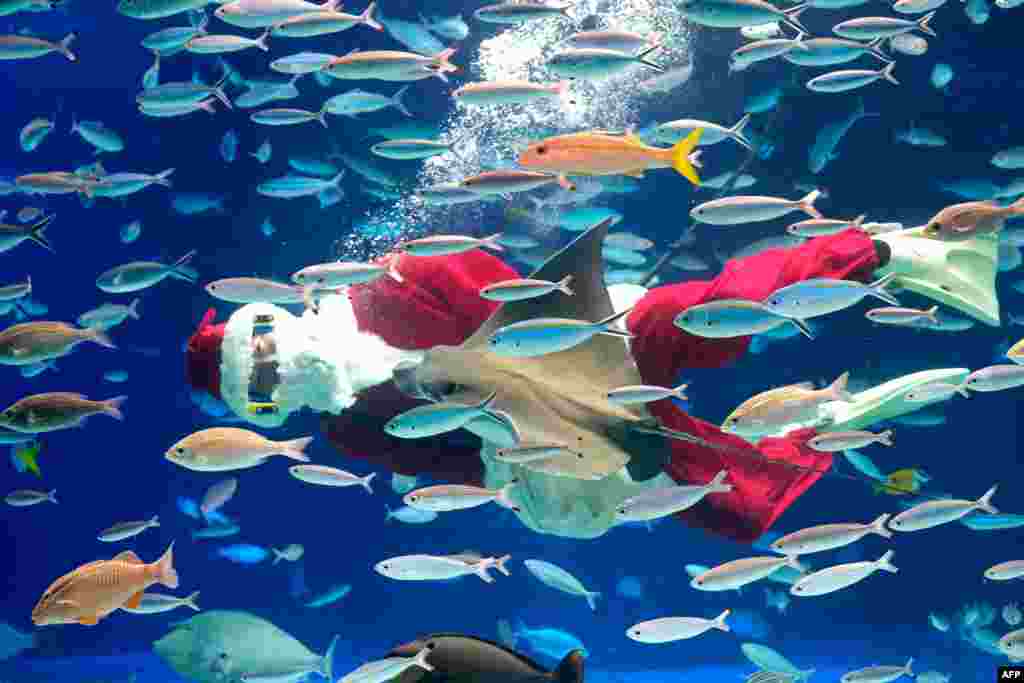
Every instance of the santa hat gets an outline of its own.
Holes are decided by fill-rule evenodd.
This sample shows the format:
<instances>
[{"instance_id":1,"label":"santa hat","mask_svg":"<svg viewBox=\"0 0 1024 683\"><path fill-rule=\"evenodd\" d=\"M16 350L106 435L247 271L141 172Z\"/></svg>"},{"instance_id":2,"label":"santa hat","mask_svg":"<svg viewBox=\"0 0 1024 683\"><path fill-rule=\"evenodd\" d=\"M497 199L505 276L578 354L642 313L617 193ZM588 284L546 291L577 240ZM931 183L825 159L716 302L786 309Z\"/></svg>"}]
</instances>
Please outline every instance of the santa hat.
<instances>
[{"instance_id":1,"label":"santa hat","mask_svg":"<svg viewBox=\"0 0 1024 683\"><path fill-rule=\"evenodd\" d=\"M213 322L216 317L216 309L211 308L206 311L195 332L189 339L186 347L185 364L186 380L192 388L206 392L218 399L221 399L220 384L221 349L226 323L214 324Z\"/></svg>"}]
</instances>

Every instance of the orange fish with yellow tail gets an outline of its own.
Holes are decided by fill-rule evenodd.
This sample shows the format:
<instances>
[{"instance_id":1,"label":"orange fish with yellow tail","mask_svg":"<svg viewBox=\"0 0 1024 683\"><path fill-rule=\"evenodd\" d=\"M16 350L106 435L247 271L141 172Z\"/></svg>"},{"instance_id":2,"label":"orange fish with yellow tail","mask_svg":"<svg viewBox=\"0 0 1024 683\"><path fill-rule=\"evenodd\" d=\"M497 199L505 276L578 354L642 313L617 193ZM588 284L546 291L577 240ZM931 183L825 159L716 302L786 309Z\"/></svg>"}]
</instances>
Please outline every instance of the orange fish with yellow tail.
<instances>
[{"instance_id":1,"label":"orange fish with yellow tail","mask_svg":"<svg viewBox=\"0 0 1024 683\"><path fill-rule=\"evenodd\" d=\"M122 607L137 608L146 589L157 582L171 589L178 587L178 576L173 566L173 542L156 562L146 565L131 551L125 551L109 560L99 560L84 565L56 580L44 593L32 612L32 621L37 626L73 623L94 625L101 619Z\"/></svg>"},{"instance_id":2,"label":"orange fish with yellow tail","mask_svg":"<svg viewBox=\"0 0 1024 683\"><path fill-rule=\"evenodd\" d=\"M701 183L695 167L699 167L694 151L704 129L695 129L684 139L672 147L667 149L646 145L638 136L631 132L621 135L597 131L588 131L551 137L532 144L520 155L518 162L521 167L561 174L590 176L623 175L641 178L646 170L672 167L696 186Z\"/></svg>"}]
</instances>

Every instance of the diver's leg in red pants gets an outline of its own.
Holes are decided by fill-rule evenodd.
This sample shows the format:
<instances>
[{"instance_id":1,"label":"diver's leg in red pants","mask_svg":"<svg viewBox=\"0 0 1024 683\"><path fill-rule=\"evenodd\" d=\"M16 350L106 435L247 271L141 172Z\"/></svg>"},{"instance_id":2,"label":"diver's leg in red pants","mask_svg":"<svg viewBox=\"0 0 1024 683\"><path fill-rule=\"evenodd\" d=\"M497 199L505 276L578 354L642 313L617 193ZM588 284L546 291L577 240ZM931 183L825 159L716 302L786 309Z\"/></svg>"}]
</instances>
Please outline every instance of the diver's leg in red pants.
<instances>
[{"instance_id":1,"label":"diver's leg in red pants","mask_svg":"<svg viewBox=\"0 0 1024 683\"><path fill-rule=\"evenodd\" d=\"M720 275L711 281L689 282L652 289L637 303L626 324L634 336L630 347L645 382L672 387L683 369L719 367L741 356L749 346L750 338L711 339L692 336L673 325L674 318L688 307L717 299L736 298L761 301L778 288L806 279L824 277L867 281L880 263L876 247L865 232L852 229L836 235L814 239L792 249L772 249L747 258L728 262ZM661 401L648 406L664 428L697 437L695 444L673 439L670 460L663 470L681 484L708 483L719 470L728 470L733 492L708 496L702 503L678 515L685 522L740 541L753 541L772 525L781 513L830 468L832 456L809 448L805 443L816 433L809 429L798 430L779 438L765 438L755 446L685 413L669 401Z\"/></svg>"}]
</instances>

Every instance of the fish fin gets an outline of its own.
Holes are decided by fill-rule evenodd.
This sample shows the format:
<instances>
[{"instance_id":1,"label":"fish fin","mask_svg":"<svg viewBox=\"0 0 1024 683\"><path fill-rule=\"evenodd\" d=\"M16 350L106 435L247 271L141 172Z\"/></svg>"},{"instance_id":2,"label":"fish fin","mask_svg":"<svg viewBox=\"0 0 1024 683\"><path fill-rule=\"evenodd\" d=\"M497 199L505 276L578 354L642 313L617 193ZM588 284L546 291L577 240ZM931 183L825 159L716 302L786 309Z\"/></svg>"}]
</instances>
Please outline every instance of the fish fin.
<instances>
[{"instance_id":1,"label":"fish fin","mask_svg":"<svg viewBox=\"0 0 1024 683\"><path fill-rule=\"evenodd\" d=\"M507 562L511 559L511 555L505 555L501 557L496 559L495 564L495 568L505 576L510 576L510 573L507 568Z\"/></svg>"},{"instance_id":2,"label":"fish fin","mask_svg":"<svg viewBox=\"0 0 1024 683\"><path fill-rule=\"evenodd\" d=\"M309 457L304 453L304 449L314 440L314 436L310 436L290 440L276 444L280 449L280 454L295 460L302 462L309 462Z\"/></svg>"},{"instance_id":3,"label":"fish fin","mask_svg":"<svg viewBox=\"0 0 1024 683\"><path fill-rule=\"evenodd\" d=\"M129 609L137 609L141 603L143 595L143 591L139 591L128 599L128 600L123 606Z\"/></svg>"},{"instance_id":4,"label":"fish fin","mask_svg":"<svg viewBox=\"0 0 1024 683\"><path fill-rule=\"evenodd\" d=\"M893 434L892 430L885 430L885 431L877 435L878 442L884 445L889 446L893 446L892 435Z\"/></svg>"},{"instance_id":5,"label":"fish fin","mask_svg":"<svg viewBox=\"0 0 1024 683\"><path fill-rule=\"evenodd\" d=\"M139 306L142 300L136 298L129 304L127 312L128 316L136 320L140 320Z\"/></svg>"},{"instance_id":6,"label":"fish fin","mask_svg":"<svg viewBox=\"0 0 1024 683\"><path fill-rule=\"evenodd\" d=\"M753 147L749 140L742 132L750 120L751 114L747 113L728 130L729 136L748 150L753 151Z\"/></svg>"},{"instance_id":7,"label":"fish fin","mask_svg":"<svg viewBox=\"0 0 1024 683\"><path fill-rule=\"evenodd\" d=\"M65 38L60 41L59 46L60 51L68 60L73 62L77 61L77 57L71 52L70 47L71 43L76 39L76 33L69 33Z\"/></svg>"},{"instance_id":8,"label":"fish fin","mask_svg":"<svg viewBox=\"0 0 1024 683\"><path fill-rule=\"evenodd\" d=\"M597 598L601 597L601 592L586 592L584 596L588 604L593 611L597 611Z\"/></svg>"},{"instance_id":9,"label":"fish fin","mask_svg":"<svg viewBox=\"0 0 1024 683\"><path fill-rule=\"evenodd\" d=\"M663 47L659 44L655 44L639 53L636 57L636 60L640 63L648 67L653 69L659 73L665 73L666 69L662 66L647 59L647 56Z\"/></svg>"},{"instance_id":10,"label":"fish fin","mask_svg":"<svg viewBox=\"0 0 1024 683\"><path fill-rule=\"evenodd\" d=\"M813 218L819 219L823 218L822 214L814 207L814 202L823 194L821 190L815 189L809 193L798 202L798 208Z\"/></svg>"},{"instance_id":11,"label":"fish fin","mask_svg":"<svg viewBox=\"0 0 1024 683\"><path fill-rule=\"evenodd\" d=\"M896 273L890 273L880 279L869 285L870 294L895 306L901 306L900 302L885 289L890 285L895 284Z\"/></svg>"},{"instance_id":12,"label":"fish fin","mask_svg":"<svg viewBox=\"0 0 1024 683\"><path fill-rule=\"evenodd\" d=\"M176 170L173 168L169 168L157 174L156 174L154 182L162 186L171 188L172 184L169 178L174 172Z\"/></svg>"},{"instance_id":13,"label":"fish fin","mask_svg":"<svg viewBox=\"0 0 1024 683\"><path fill-rule=\"evenodd\" d=\"M337 646L340 637L336 635L332 640L321 662L319 671L327 681L334 681L333 672L333 662Z\"/></svg>"},{"instance_id":14,"label":"fish fin","mask_svg":"<svg viewBox=\"0 0 1024 683\"><path fill-rule=\"evenodd\" d=\"M495 499L496 503L515 512L520 512L521 508L513 502L510 496L511 492L518 486L518 480L514 480L502 487L498 495Z\"/></svg>"},{"instance_id":15,"label":"fish fin","mask_svg":"<svg viewBox=\"0 0 1024 683\"><path fill-rule=\"evenodd\" d=\"M874 520L871 525L871 532L886 538L892 538L892 532L888 529L886 525L891 516L889 513L884 513Z\"/></svg>"},{"instance_id":16,"label":"fish fin","mask_svg":"<svg viewBox=\"0 0 1024 683\"><path fill-rule=\"evenodd\" d=\"M908 676L913 676L912 666L914 661L913 657L908 659L904 669L903 673Z\"/></svg>"},{"instance_id":17,"label":"fish fin","mask_svg":"<svg viewBox=\"0 0 1024 683\"><path fill-rule=\"evenodd\" d=\"M371 484L371 482L376 475L376 473L374 472L369 474L365 477L360 480L360 484L368 493L372 494L373 490Z\"/></svg>"},{"instance_id":18,"label":"fish fin","mask_svg":"<svg viewBox=\"0 0 1024 683\"><path fill-rule=\"evenodd\" d=\"M53 214L42 218L33 225L30 230L29 239L52 253L56 253L54 248L45 236L46 229L52 222L57 215Z\"/></svg>"},{"instance_id":19,"label":"fish fin","mask_svg":"<svg viewBox=\"0 0 1024 683\"><path fill-rule=\"evenodd\" d=\"M101 402L104 413L120 421L124 421L124 416L121 410L121 405L126 401L127 397L125 396L119 396Z\"/></svg>"},{"instance_id":20,"label":"fish fin","mask_svg":"<svg viewBox=\"0 0 1024 683\"><path fill-rule=\"evenodd\" d=\"M380 31L384 31L384 26L373 16L376 11L376 2L371 2L363 13L359 15L360 22L375 30Z\"/></svg>"},{"instance_id":21,"label":"fish fin","mask_svg":"<svg viewBox=\"0 0 1024 683\"><path fill-rule=\"evenodd\" d=\"M720 615L713 620L712 627L725 632L730 632L731 630L729 626L725 621L731 612L731 609L725 609Z\"/></svg>"},{"instance_id":22,"label":"fish fin","mask_svg":"<svg viewBox=\"0 0 1024 683\"><path fill-rule=\"evenodd\" d=\"M172 541L163 554L157 561L155 565L157 573L157 581L168 588L177 588L179 584L179 577L173 565L173 550L174 542Z\"/></svg>"},{"instance_id":23,"label":"fish fin","mask_svg":"<svg viewBox=\"0 0 1024 683\"><path fill-rule=\"evenodd\" d=\"M568 296L573 296L573 291L571 288L571 284L573 276L570 274L561 279L557 284L558 285L556 289L562 293Z\"/></svg>"},{"instance_id":24,"label":"fish fin","mask_svg":"<svg viewBox=\"0 0 1024 683\"><path fill-rule=\"evenodd\" d=\"M894 551L890 550L877 560L876 565L878 569L891 573L898 573L898 568L891 564L892 557L894 556Z\"/></svg>"},{"instance_id":25,"label":"fish fin","mask_svg":"<svg viewBox=\"0 0 1024 683\"><path fill-rule=\"evenodd\" d=\"M78 623L82 625L95 626L99 620L98 616L83 616L78 619Z\"/></svg>"},{"instance_id":26,"label":"fish fin","mask_svg":"<svg viewBox=\"0 0 1024 683\"><path fill-rule=\"evenodd\" d=\"M414 664L419 667L429 672L435 671L435 668L427 662L427 658L432 650L429 648L425 647L418 652L414 658Z\"/></svg>"},{"instance_id":27,"label":"fish fin","mask_svg":"<svg viewBox=\"0 0 1024 683\"><path fill-rule=\"evenodd\" d=\"M192 250L183 256L170 266L169 276L194 284L198 281L194 272L187 266L196 253L196 250Z\"/></svg>"},{"instance_id":28,"label":"fish fin","mask_svg":"<svg viewBox=\"0 0 1024 683\"><path fill-rule=\"evenodd\" d=\"M117 348L105 331L93 328L84 331L85 333L84 337L106 348L115 349Z\"/></svg>"},{"instance_id":29,"label":"fish fin","mask_svg":"<svg viewBox=\"0 0 1024 683\"><path fill-rule=\"evenodd\" d=\"M847 385L849 377L849 370L841 375L829 386L828 390L836 401L852 402L853 398L847 389Z\"/></svg>"},{"instance_id":30,"label":"fish fin","mask_svg":"<svg viewBox=\"0 0 1024 683\"><path fill-rule=\"evenodd\" d=\"M799 20L799 15L803 13L810 6L806 3L803 3L787 9L783 11L783 21L792 28L800 33L811 34L802 24Z\"/></svg>"},{"instance_id":31,"label":"fish fin","mask_svg":"<svg viewBox=\"0 0 1024 683\"><path fill-rule=\"evenodd\" d=\"M977 502L977 508L991 514L997 514L1000 512L991 503L991 499L997 491L998 484L994 484Z\"/></svg>"},{"instance_id":32,"label":"fish fin","mask_svg":"<svg viewBox=\"0 0 1024 683\"><path fill-rule=\"evenodd\" d=\"M186 606L196 611L202 611L197 602L201 591L195 591L184 599L182 602L182 605Z\"/></svg>"},{"instance_id":33,"label":"fish fin","mask_svg":"<svg viewBox=\"0 0 1024 683\"><path fill-rule=\"evenodd\" d=\"M477 562L474 568L474 573L482 579L486 584L494 583L494 578L489 575L487 570L492 566L482 561L481 562Z\"/></svg>"},{"instance_id":34,"label":"fish fin","mask_svg":"<svg viewBox=\"0 0 1024 683\"><path fill-rule=\"evenodd\" d=\"M701 182L696 170L693 166L690 160L690 155L698 145L703 132L703 128L698 128L694 130L685 138L670 149L670 156L673 168L679 173L685 177L695 186L699 186Z\"/></svg>"},{"instance_id":35,"label":"fish fin","mask_svg":"<svg viewBox=\"0 0 1024 683\"><path fill-rule=\"evenodd\" d=\"M414 118L414 114L409 111L404 102L403 98L411 87L412 86L406 85L396 92L391 98L392 105L407 117ZM372 2L370 7L374 6Z\"/></svg>"},{"instance_id":36,"label":"fish fin","mask_svg":"<svg viewBox=\"0 0 1024 683\"><path fill-rule=\"evenodd\" d=\"M809 339L813 340L815 338L813 333L806 321L794 318L787 319L805 336Z\"/></svg>"},{"instance_id":37,"label":"fish fin","mask_svg":"<svg viewBox=\"0 0 1024 683\"><path fill-rule=\"evenodd\" d=\"M930 23L936 14L936 10L933 10L920 19L917 23L918 29L922 32L933 37L937 37L936 32L930 27Z\"/></svg>"},{"instance_id":38,"label":"fish fin","mask_svg":"<svg viewBox=\"0 0 1024 683\"><path fill-rule=\"evenodd\" d=\"M584 679L584 653L580 650L576 649L571 651L562 659L554 673L554 679L555 683L583 683Z\"/></svg>"},{"instance_id":39,"label":"fish fin","mask_svg":"<svg viewBox=\"0 0 1024 683\"><path fill-rule=\"evenodd\" d=\"M880 72L881 77L886 80L895 85L900 85L899 81L894 77L893 73L895 66L895 62L889 62Z\"/></svg>"},{"instance_id":40,"label":"fish fin","mask_svg":"<svg viewBox=\"0 0 1024 683\"><path fill-rule=\"evenodd\" d=\"M518 639L518 637L510 622L505 619L499 619L497 623L498 638L500 643L504 645L510 649L514 649Z\"/></svg>"},{"instance_id":41,"label":"fish fin","mask_svg":"<svg viewBox=\"0 0 1024 683\"><path fill-rule=\"evenodd\" d=\"M717 473L707 486L710 492L726 493L733 491L733 486L725 482L729 474L728 470L723 469Z\"/></svg>"},{"instance_id":42,"label":"fish fin","mask_svg":"<svg viewBox=\"0 0 1024 683\"><path fill-rule=\"evenodd\" d=\"M112 558L112 561L116 561L125 562L133 564L144 564L140 558L131 550L127 550L118 554Z\"/></svg>"}]
</instances>

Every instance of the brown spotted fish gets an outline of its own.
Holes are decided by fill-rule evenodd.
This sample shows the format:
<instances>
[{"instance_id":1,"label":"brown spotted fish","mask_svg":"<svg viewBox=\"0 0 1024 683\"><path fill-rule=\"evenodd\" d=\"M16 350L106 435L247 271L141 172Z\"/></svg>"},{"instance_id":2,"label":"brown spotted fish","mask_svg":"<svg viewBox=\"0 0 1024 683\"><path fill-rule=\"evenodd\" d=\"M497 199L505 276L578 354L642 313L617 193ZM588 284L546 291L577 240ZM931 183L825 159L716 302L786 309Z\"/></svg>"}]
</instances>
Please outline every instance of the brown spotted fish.
<instances>
[{"instance_id":1,"label":"brown spotted fish","mask_svg":"<svg viewBox=\"0 0 1024 683\"><path fill-rule=\"evenodd\" d=\"M35 321L17 324L0 331L0 364L21 366L58 358L70 353L80 342L91 341L107 348L117 348L103 331L94 329L79 329L62 322L44 321Z\"/></svg>"},{"instance_id":2,"label":"brown spotted fish","mask_svg":"<svg viewBox=\"0 0 1024 683\"><path fill-rule=\"evenodd\" d=\"M135 609L139 607L145 590L157 582L171 589L178 587L178 576L173 566L172 543L158 561L146 565L131 551L122 552L110 560L99 560L84 565L56 580L44 593L32 612L32 621L37 626L73 623L92 625L116 610L125 607Z\"/></svg>"},{"instance_id":3,"label":"brown spotted fish","mask_svg":"<svg viewBox=\"0 0 1024 683\"><path fill-rule=\"evenodd\" d=\"M55 431L72 427L81 426L88 417L97 414L106 414L119 420L124 420L120 408L126 397L122 396L102 401L91 400L80 394L67 392L51 392L29 396L21 399L0 413L0 426L22 433L38 433Z\"/></svg>"},{"instance_id":4,"label":"brown spotted fish","mask_svg":"<svg viewBox=\"0 0 1024 683\"><path fill-rule=\"evenodd\" d=\"M948 206L937 213L928 223L923 232L923 236L946 241L960 241L970 239L976 236L1000 231L1003 227L1006 219L1015 216L1024 215L1024 197L1008 206L1003 207L994 202L986 201L967 202Z\"/></svg>"}]
</instances>

